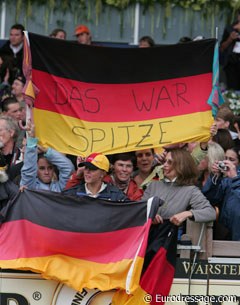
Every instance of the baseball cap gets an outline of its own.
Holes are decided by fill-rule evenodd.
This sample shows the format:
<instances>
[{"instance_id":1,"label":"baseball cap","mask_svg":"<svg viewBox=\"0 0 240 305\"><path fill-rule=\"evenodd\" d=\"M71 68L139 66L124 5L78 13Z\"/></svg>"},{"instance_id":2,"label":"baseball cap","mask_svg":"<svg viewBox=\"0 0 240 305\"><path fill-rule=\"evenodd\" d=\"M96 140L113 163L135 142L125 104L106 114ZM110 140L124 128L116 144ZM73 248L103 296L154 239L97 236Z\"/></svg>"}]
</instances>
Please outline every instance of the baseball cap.
<instances>
[{"instance_id":1,"label":"baseball cap","mask_svg":"<svg viewBox=\"0 0 240 305\"><path fill-rule=\"evenodd\" d=\"M75 36L79 35L83 33L91 34L90 33L90 31L88 27L84 25L80 25L76 27L75 30Z\"/></svg>"},{"instance_id":2,"label":"baseball cap","mask_svg":"<svg viewBox=\"0 0 240 305\"><path fill-rule=\"evenodd\" d=\"M107 172L109 171L110 164L108 158L104 155L100 153L93 153L89 155L84 162L78 164L79 167L85 166L89 168L90 169L94 170L99 169L103 170Z\"/></svg>"}]
</instances>

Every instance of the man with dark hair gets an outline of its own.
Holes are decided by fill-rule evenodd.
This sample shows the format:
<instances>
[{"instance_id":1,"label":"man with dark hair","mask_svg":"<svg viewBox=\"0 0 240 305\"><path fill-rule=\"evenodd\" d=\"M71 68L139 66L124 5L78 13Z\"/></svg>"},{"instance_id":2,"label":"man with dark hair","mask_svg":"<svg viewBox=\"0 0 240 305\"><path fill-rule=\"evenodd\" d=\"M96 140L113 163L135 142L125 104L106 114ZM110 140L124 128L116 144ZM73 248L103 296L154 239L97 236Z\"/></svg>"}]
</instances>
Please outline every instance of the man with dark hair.
<instances>
[{"instance_id":1,"label":"man with dark hair","mask_svg":"<svg viewBox=\"0 0 240 305\"><path fill-rule=\"evenodd\" d=\"M9 40L4 44L0 50L0 55L5 55L13 60L13 64L15 71L15 77L20 74L22 74L23 51L23 43L24 35L23 31L25 30L22 24L15 24L10 28L10 33Z\"/></svg>"},{"instance_id":2,"label":"man with dark hair","mask_svg":"<svg viewBox=\"0 0 240 305\"><path fill-rule=\"evenodd\" d=\"M232 24L225 27L223 35L220 44L220 61L223 67L223 69L226 75L227 89L240 90L240 12L238 10L236 20Z\"/></svg>"},{"instance_id":3,"label":"man with dark hair","mask_svg":"<svg viewBox=\"0 0 240 305\"><path fill-rule=\"evenodd\" d=\"M19 127L20 127L25 120L25 117L22 117L26 114L24 113L23 115L23 110L20 103L15 97L9 97L5 99L4 99L1 104L2 108L2 114L5 116L11 117L16 123ZM24 129L20 129L18 135L18 137L16 143L16 147L22 148L22 143L25 136L25 131Z\"/></svg>"},{"instance_id":4,"label":"man with dark hair","mask_svg":"<svg viewBox=\"0 0 240 305\"><path fill-rule=\"evenodd\" d=\"M20 104L15 97L7 97L2 101L1 106L3 115L6 115L11 117L18 122L18 121L22 119L22 113L21 109Z\"/></svg>"}]
</instances>

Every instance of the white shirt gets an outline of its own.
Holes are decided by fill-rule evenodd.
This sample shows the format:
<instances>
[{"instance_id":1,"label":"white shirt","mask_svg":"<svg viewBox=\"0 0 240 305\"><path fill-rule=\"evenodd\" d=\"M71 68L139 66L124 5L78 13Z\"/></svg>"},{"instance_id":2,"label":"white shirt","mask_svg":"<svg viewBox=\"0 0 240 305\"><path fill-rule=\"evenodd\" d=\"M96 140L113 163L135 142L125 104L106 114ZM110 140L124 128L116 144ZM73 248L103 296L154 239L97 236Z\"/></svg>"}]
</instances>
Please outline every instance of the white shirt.
<instances>
[{"instance_id":1,"label":"white shirt","mask_svg":"<svg viewBox=\"0 0 240 305\"><path fill-rule=\"evenodd\" d=\"M102 183L101 187L97 193L95 194L94 194L87 188L87 184L85 182L85 186L86 194L90 197L97 198L102 191L108 186L106 185L108 184Z\"/></svg>"}]
</instances>

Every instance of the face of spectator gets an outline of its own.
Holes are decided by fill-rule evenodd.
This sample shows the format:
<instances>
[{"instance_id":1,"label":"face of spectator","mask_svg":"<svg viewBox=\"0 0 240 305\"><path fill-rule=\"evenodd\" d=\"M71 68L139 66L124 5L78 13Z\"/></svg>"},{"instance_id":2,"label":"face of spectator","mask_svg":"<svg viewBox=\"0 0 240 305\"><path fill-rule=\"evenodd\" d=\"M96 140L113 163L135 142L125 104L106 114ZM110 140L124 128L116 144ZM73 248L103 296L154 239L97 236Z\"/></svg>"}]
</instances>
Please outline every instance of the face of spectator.
<instances>
[{"instance_id":1,"label":"face of spectator","mask_svg":"<svg viewBox=\"0 0 240 305\"><path fill-rule=\"evenodd\" d=\"M237 155L235 151L231 149L228 149L225 154L225 160L229 160L230 161L236 166L240 165L239 164L238 156Z\"/></svg>"},{"instance_id":2,"label":"face of spectator","mask_svg":"<svg viewBox=\"0 0 240 305\"><path fill-rule=\"evenodd\" d=\"M20 45L23 41L23 37L24 37L21 30L17 29L11 29L10 34L10 38L9 36L10 43L11 45L16 47Z\"/></svg>"},{"instance_id":3,"label":"face of spectator","mask_svg":"<svg viewBox=\"0 0 240 305\"><path fill-rule=\"evenodd\" d=\"M217 129L228 129L229 126L229 122L228 121L224 121L224 120L220 118L216 118L215 122L217 127Z\"/></svg>"},{"instance_id":4,"label":"face of spectator","mask_svg":"<svg viewBox=\"0 0 240 305\"><path fill-rule=\"evenodd\" d=\"M40 158L38 161L38 168L37 175L39 179L40 180L44 183L46 184L50 184L52 180L54 173L54 169L52 165L44 158Z\"/></svg>"},{"instance_id":5,"label":"face of spectator","mask_svg":"<svg viewBox=\"0 0 240 305\"><path fill-rule=\"evenodd\" d=\"M3 146L4 146L8 143L12 141L13 141L14 132L13 130L9 130L7 127L6 121L0 119L0 141Z\"/></svg>"},{"instance_id":6,"label":"face of spectator","mask_svg":"<svg viewBox=\"0 0 240 305\"><path fill-rule=\"evenodd\" d=\"M139 44L139 48L149 48L150 46L148 42L146 41L141 41Z\"/></svg>"},{"instance_id":7,"label":"face of spectator","mask_svg":"<svg viewBox=\"0 0 240 305\"><path fill-rule=\"evenodd\" d=\"M164 161L163 168L163 172L165 177L171 180L173 180L176 176L177 175L175 170L173 166L173 161L172 157L171 152L168 152L166 156L165 163Z\"/></svg>"},{"instance_id":8,"label":"face of spectator","mask_svg":"<svg viewBox=\"0 0 240 305\"><path fill-rule=\"evenodd\" d=\"M208 157L204 157L206 158L203 158L200 162L198 166L198 170L203 171L208 169Z\"/></svg>"},{"instance_id":9,"label":"face of spectator","mask_svg":"<svg viewBox=\"0 0 240 305\"><path fill-rule=\"evenodd\" d=\"M12 94L16 96L17 97L21 96L22 94L22 92L24 85L20 80L16 79L15 79L12 85Z\"/></svg>"},{"instance_id":10,"label":"face of spectator","mask_svg":"<svg viewBox=\"0 0 240 305\"><path fill-rule=\"evenodd\" d=\"M66 36L64 32L60 31L56 34L55 38L61 39L65 40L66 38Z\"/></svg>"},{"instance_id":11,"label":"face of spectator","mask_svg":"<svg viewBox=\"0 0 240 305\"><path fill-rule=\"evenodd\" d=\"M133 165L131 160L124 161L120 160L119 160L115 162L113 166L114 174L119 181L124 182L129 180L131 175L133 171Z\"/></svg>"},{"instance_id":12,"label":"face of spectator","mask_svg":"<svg viewBox=\"0 0 240 305\"><path fill-rule=\"evenodd\" d=\"M84 179L87 184L94 184L99 183L100 180L101 182L104 176L104 174L102 170L101 169L93 170L86 167L85 166L84 173Z\"/></svg>"},{"instance_id":13,"label":"face of spectator","mask_svg":"<svg viewBox=\"0 0 240 305\"><path fill-rule=\"evenodd\" d=\"M154 155L151 149L146 149L144 150L140 150L136 152L137 162L137 166L140 172L147 173L149 172L150 173L152 168L154 157Z\"/></svg>"},{"instance_id":14,"label":"face of spectator","mask_svg":"<svg viewBox=\"0 0 240 305\"><path fill-rule=\"evenodd\" d=\"M80 44L90 45L91 43L91 36L87 33L83 33L79 34L75 37L77 37L77 42Z\"/></svg>"},{"instance_id":15,"label":"face of spectator","mask_svg":"<svg viewBox=\"0 0 240 305\"><path fill-rule=\"evenodd\" d=\"M13 119L17 121L22 119L22 110L19 103L8 104L8 109L5 114L8 116L12 117Z\"/></svg>"}]
</instances>

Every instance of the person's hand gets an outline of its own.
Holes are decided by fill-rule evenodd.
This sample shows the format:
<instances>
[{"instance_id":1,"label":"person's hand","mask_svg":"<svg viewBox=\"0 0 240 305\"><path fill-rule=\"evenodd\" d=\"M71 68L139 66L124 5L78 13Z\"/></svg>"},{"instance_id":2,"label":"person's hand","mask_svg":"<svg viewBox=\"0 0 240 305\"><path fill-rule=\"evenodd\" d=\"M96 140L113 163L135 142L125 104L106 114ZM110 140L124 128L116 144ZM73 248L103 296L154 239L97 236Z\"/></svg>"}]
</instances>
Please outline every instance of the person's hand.
<instances>
[{"instance_id":1,"label":"person's hand","mask_svg":"<svg viewBox=\"0 0 240 305\"><path fill-rule=\"evenodd\" d=\"M163 221L162 217L158 214L156 214L154 220L153 218L152 224L155 225L162 223L163 223Z\"/></svg>"},{"instance_id":2,"label":"person's hand","mask_svg":"<svg viewBox=\"0 0 240 305\"><path fill-rule=\"evenodd\" d=\"M239 33L235 31L232 31L230 35L231 40L235 40L239 38ZM240 25L235 25L235 27L238 26L239 28ZM234 29L239 30L237 28ZM239 29L240 31L240 28Z\"/></svg>"},{"instance_id":3,"label":"person's hand","mask_svg":"<svg viewBox=\"0 0 240 305\"><path fill-rule=\"evenodd\" d=\"M211 170L214 175L220 176L221 174L221 170L219 168L219 161L215 161L212 166Z\"/></svg>"},{"instance_id":4,"label":"person's hand","mask_svg":"<svg viewBox=\"0 0 240 305\"><path fill-rule=\"evenodd\" d=\"M165 150L160 154L155 154L154 159L154 163L157 164L161 165L164 164L167 153L167 151Z\"/></svg>"},{"instance_id":5,"label":"person's hand","mask_svg":"<svg viewBox=\"0 0 240 305\"><path fill-rule=\"evenodd\" d=\"M79 164L84 162L86 158L82 156L77 156L76 162L77 168Z\"/></svg>"},{"instance_id":6,"label":"person's hand","mask_svg":"<svg viewBox=\"0 0 240 305\"><path fill-rule=\"evenodd\" d=\"M217 134L217 125L215 121L211 126L210 129L210 134L211 138Z\"/></svg>"},{"instance_id":7,"label":"person's hand","mask_svg":"<svg viewBox=\"0 0 240 305\"><path fill-rule=\"evenodd\" d=\"M188 218L193 216L191 211L185 211L174 215L170 218L170 222L177 226L179 226Z\"/></svg>"},{"instance_id":8,"label":"person's hand","mask_svg":"<svg viewBox=\"0 0 240 305\"><path fill-rule=\"evenodd\" d=\"M42 146L38 145L38 153L46 153L48 149L49 148L46 148Z\"/></svg>"},{"instance_id":9,"label":"person's hand","mask_svg":"<svg viewBox=\"0 0 240 305\"><path fill-rule=\"evenodd\" d=\"M27 189L27 186L23 185L24 186L20 186L19 191L22 192L26 189Z\"/></svg>"},{"instance_id":10,"label":"person's hand","mask_svg":"<svg viewBox=\"0 0 240 305\"><path fill-rule=\"evenodd\" d=\"M35 126L32 122L31 119L29 119L26 124L25 130L26 130L28 137L30 137L34 138L35 136Z\"/></svg>"},{"instance_id":11,"label":"person's hand","mask_svg":"<svg viewBox=\"0 0 240 305\"><path fill-rule=\"evenodd\" d=\"M233 178L237 176L237 171L236 167L233 162L232 162L229 160L224 160L224 164L226 165L227 169L228 170L224 171L225 175L226 176L230 178Z\"/></svg>"}]
</instances>

